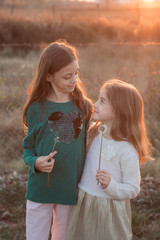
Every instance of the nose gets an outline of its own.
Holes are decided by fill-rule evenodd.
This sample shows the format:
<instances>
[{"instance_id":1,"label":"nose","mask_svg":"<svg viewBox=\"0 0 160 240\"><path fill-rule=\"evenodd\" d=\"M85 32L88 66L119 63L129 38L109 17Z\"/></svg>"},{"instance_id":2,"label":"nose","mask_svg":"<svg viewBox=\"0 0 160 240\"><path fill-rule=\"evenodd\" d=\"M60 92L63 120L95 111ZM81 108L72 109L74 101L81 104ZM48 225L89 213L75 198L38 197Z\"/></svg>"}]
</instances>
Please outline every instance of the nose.
<instances>
[{"instance_id":1,"label":"nose","mask_svg":"<svg viewBox=\"0 0 160 240\"><path fill-rule=\"evenodd\" d=\"M72 83L76 83L78 80L78 75L76 74L73 76Z\"/></svg>"}]
</instances>

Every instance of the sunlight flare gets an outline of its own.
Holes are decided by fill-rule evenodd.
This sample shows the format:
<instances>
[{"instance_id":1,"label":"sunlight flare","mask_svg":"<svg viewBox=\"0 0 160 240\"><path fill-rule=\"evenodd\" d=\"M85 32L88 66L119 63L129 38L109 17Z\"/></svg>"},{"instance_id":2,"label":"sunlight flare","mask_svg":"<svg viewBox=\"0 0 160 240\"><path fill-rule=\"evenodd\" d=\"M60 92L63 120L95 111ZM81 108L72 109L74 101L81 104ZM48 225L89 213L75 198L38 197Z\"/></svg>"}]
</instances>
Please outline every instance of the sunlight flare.
<instances>
[{"instance_id":1,"label":"sunlight flare","mask_svg":"<svg viewBox=\"0 0 160 240\"><path fill-rule=\"evenodd\" d=\"M155 0L143 0L148 3L151 3Z\"/></svg>"}]
</instances>

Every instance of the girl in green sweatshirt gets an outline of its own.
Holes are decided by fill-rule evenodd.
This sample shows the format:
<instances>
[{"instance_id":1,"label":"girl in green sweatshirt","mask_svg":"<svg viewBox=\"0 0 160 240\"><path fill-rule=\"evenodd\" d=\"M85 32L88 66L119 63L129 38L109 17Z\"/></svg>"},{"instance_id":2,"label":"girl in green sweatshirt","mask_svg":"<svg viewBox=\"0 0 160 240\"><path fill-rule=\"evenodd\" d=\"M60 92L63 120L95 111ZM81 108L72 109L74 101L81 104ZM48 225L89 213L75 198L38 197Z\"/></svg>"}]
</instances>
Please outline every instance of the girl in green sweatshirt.
<instances>
[{"instance_id":1,"label":"girl in green sweatshirt","mask_svg":"<svg viewBox=\"0 0 160 240\"><path fill-rule=\"evenodd\" d=\"M77 201L77 184L80 179L83 167L85 156L85 143L87 126L92 112L92 105L90 101L86 96L82 87L82 84L78 76L78 68L79 70L78 60L75 48L64 41L58 41L50 44L45 48L41 54L35 76L30 86L27 100L24 108L23 117L24 126L27 127L27 134L23 141L23 147L24 151L23 156L24 161L29 167L29 171L27 192L26 196L27 200L26 221L26 236L27 240L35 240L39 239L44 240L48 239L53 214L52 236L52 240L65 240L66 228L70 207L70 205L75 205Z\"/></svg>"}]
</instances>

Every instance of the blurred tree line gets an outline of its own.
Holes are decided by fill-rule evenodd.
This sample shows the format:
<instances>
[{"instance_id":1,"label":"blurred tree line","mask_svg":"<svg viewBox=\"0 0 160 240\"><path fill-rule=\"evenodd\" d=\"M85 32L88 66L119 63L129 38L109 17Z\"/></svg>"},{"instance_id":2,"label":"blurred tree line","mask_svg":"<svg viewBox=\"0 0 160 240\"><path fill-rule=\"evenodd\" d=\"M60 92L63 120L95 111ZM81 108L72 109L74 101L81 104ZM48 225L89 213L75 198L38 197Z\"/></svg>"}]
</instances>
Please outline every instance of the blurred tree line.
<instances>
[{"instance_id":1,"label":"blurred tree line","mask_svg":"<svg viewBox=\"0 0 160 240\"><path fill-rule=\"evenodd\" d=\"M13 15L15 10L18 8L36 8L46 6L44 5L52 7L52 9L56 8L56 6L61 4L61 3L65 1L63 0L0 0L0 6L1 10L3 8L8 8L11 15Z\"/></svg>"}]
</instances>

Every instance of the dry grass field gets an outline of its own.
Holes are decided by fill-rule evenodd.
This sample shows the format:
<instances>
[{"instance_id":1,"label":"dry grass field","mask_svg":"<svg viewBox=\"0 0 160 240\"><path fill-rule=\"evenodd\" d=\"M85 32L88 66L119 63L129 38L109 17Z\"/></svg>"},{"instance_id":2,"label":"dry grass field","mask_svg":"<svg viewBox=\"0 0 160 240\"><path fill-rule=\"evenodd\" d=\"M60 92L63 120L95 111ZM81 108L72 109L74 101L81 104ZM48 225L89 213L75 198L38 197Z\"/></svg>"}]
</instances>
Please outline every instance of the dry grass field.
<instances>
[{"instance_id":1,"label":"dry grass field","mask_svg":"<svg viewBox=\"0 0 160 240\"><path fill-rule=\"evenodd\" d=\"M138 12L136 8L115 8L113 9L103 8L99 10L95 8L91 9L82 8L82 6L75 9L70 8L67 6L63 9L56 9L52 12L52 7L42 7L38 6L35 8L31 8L24 6L26 7L15 7L14 12L11 14L9 9L4 8L0 8L0 44L5 43L11 44L14 43L25 43L38 44L42 42L50 42L59 38L64 38L70 42L75 43L102 42L100 41L134 41L141 42L145 41L154 42L160 41L160 21L159 8L142 8Z\"/></svg>"},{"instance_id":2,"label":"dry grass field","mask_svg":"<svg viewBox=\"0 0 160 240\"><path fill-rule=\"evenodd\" d=\"M80 77L83 81L88 95L94 102L97 99L100 87L105 80L113 78L117 78L132 83L138 88L144 99L146 122L149 136L154 147L153 155L156 159L141 166L142 182L142 190L140 195L132 203L134 240L156 240L160 239L160 217L159 213L160 189L160 112L159 108L160 98L160 45L152 44L133 44L125 44L123 40L135 41L133 34L133 28L137 29L138 33L144 33L142 40L145 40L144 36L147 36L147 41L159 41L160 17L157 10L144 9L141 18L141 22L137 23L135 10L131 9L126 11L122 9L109 11L103 10L99 12L84 9L84 14L83 19L77 11L57 11L54 16L49 12L40 10L35 16L35 11L28 17L27 12L17 9L11 17L7 9L5 13L0 10L0 19L5 21L0 21L0 36L6 34L3 39L8 39L7 34L9 33L7 26L11 27L14 31L27 34L29 30L36 26L35 31L39 28L39 24L44 22L44 27L47 21L50 26L52 21L62 27L59 36L61 38L65 38L70 42L76 45L79 52ZM1 125L0 130L0 154L1 158L0 165L0 191L1 195L0 226L1 233L0 238L6 240L25 239L25 192L28 170L25 166L22 159L22 149L21 145L23 137L22 112L28 87L30 82L33 77L41 49L21 46L15 48L0 46L0 121ZM9 43L26 43L25 36L10 34ZM57 34L55 37L52 28L48 28L51 37L47 41L49 42L57 39ZM45 40L37 42L31 32L28 43L37 44ZM114 39L108 37L108 26L115 31ZM78 29L82 29L84 34L80 39L74 37L77 33ZM21 32L18 27L15 31L16 23L17 25L20 18L21 20ZM45 31L35 36L39 37L46 34L46 28L40 28ZM99 28L99 34L98 38L92 38L97 31ZM8 43L5 41L0 38L1 44ZM11 24L1 28L4 23ZM87 25L87 31L84 29ZM27 28L26 32L22 31ZM142 32L142 24L144 28Z\"/></svg>"}]
</instances>

